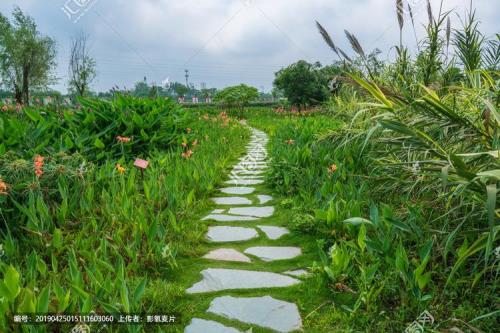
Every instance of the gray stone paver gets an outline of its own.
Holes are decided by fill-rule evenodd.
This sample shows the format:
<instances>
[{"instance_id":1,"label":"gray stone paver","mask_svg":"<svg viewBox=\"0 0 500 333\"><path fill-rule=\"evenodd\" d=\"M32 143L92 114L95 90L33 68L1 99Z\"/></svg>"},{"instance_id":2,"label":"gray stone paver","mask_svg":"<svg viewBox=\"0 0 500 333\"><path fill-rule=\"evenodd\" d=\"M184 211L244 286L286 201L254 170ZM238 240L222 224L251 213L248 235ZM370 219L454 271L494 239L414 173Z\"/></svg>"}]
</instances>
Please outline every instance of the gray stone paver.
<instances>
[{"instance_id":1,"label":"gray stone paver","mask_svg":"<svg viewBox=\"0 0 500 333\"><path fill-rule=\"evenodd\" d=\"M243 216L222 214L215 213L211 214L202 219L205 220L212 220L222 222L234 222L249 221L253 221L258 220L258 218L253 216Z\"/></svg>"},{"instance_id":2,"label":"gray stone paver","mask_svg":"<svg viewBox=\"0 0 500 333\"><path fill-rule=\"evenodd\" d=\"M273 288L286 287L296 285L301 281L286 275L271 272L231 269L222 269L210 268L204 270L201 272L203 279L195 284L186 291L191 294L196 293L217 292L215 291L242 289Z\"/></svg>"},{"instance_id":3,"label":"gray stone paver","mask_svg":"<svg viewBox=\"0 0 500 333\"><path fill-rule=\"evenodd\" d=\"M241 195L245 195L253 193L255 190L255 188L253 187L228 187L226 188L221 188L220 190L221 192L226 194Z\"/></svg>"},{"instance_id":4,"label":"gray stone paver","mask_svg":"<svg viewBox=\"0 0 500 333\"><path fill-rule=\"evenodd\" d=\"M294 303L290 303L275 299L269 296L257 297L240 298L229 296L222 296L213 300L208 310L210 312L231 319L272 329L279 332L289 332L302 329L302 324L300 314L297 307Z\"/></svg>"},{"instance_id":5,"label":"gray stone paver","mask_svg":"<svg viewBox=\"0 0 500 333\"><path fill-rule=\"evenodd\" d=\"M251 205L252 201L249 199L245 197L217 197L210 199L213 201L217 204L220 205Z\"/></svg>"},{"instance_id":6,"label":"gray stone paver","mask_svg":"<svg viewBox=\"0 0 500 333\"><path fill-rule=\"evenodd\" d=\"M228 214L236 215L251 216L263 218L265 217L269 217L273 215L275 210L273 206L257 206L253 207L234 207L229 209Z\"/></svg>"},{"instance_id":7,"label":"gray stone paver","mask_svg":"<svg viewBox=\"0 0 500 333\"><path fill-rule=\"evenodd\" d=\"M202 258L221 261L223 261L246 262L247 263L251 262L251 259L242 253L236 250L227 248L218 248L220 249L213 250L204 256Z\"/></svg>"},{"instance_id":8,"label":"gray stone paver","mask_svg":"<svg viewBox=\"0 0 500 333\"><path fill-rule=\"evenodd\" d=\"M214 321L197 318L193 318L190 324L185 329L184 333L242 333L239 330L229 327L223 325L219 323Z\"/></svg>"},{"instance_id":9,"label":"gray stone paver","mask_svg":"<svg viewBox=\"0 0 500 333\"><path fill-rule=\"evenodd\" d=\"M278 239L285 235L290 233L288 229L283 227L269 226L257 226L257 228L264 232L269 239L274 240Z\"/></svg>"},{"instance_id":10,"label":"gray stone paver","mask_svg":"<svg viewBox=\"0 0 500 333\"><path fill-rule=\"evenodd\" d=\"M231 242L246 241L258 237L258 234L256 230L252 228L239 227L221 226L217 226L213 227L209 227L206 238L212 242Z\"/></svg>"},{"instance_id":11,"label":"gray stone paver","mask_svg":"<svg viewBox=\"0 0 500 333\"><path fill-rule=\"evenodd\" d=\"M286 247L274 246L270 247L262 246L257 247L252 247L245 250L244 253L252 255L257 257L262 260L267 262L281 260L292 259L297 257L302 254L301 249L297 247Z\"/></svg>"}]
</instances>

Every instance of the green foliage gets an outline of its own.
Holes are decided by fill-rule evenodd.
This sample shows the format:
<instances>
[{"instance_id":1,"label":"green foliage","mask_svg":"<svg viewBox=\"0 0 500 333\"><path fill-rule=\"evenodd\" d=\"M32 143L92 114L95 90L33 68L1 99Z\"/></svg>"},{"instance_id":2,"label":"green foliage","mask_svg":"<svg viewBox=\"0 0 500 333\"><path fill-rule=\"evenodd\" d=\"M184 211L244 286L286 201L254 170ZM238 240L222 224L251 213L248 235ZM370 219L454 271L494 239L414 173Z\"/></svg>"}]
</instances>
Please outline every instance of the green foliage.
<instances>
[{"instance_id":1,"label":"green foliage","mask_svg":"<svg viewBox=\"0 0 500 333\"><path fill-rule=\"evenodd\" d=\"M144 99L120 96L111 101L81 99L82 109L66 110L28 108L21 113L1 111L3 153L0 157L0 178L8 186L6 195L0 193L1 242L4 252L0 266L0 331L16 331L9 318L15 313L143 313L149 311L152 300L159 296L152 280L170 280L184 268L178 258L193 255L202 241L204 226L198 223L200 210L205 210L210 193L221 179L229 162L237 156L248 137L247 131L229 117L216 115L205 121L200 112L182 110L172 101ZM132 165L137 156L146 157L150 164L143 174ZM33 158L36 153L44 156L41 176L36 177ZM131 141L119 144L116 135L130 136ZM48 325L39 330L72 329L66 326L56 328ZM141 326L130 326L129 331L141 331Z\"/></svg>"},{"instance_id":2,"label":"green foliage","mask_svg":"<svg viewBox=\"0 0 500 333\"><path fill-rule=\"evenodd\" d=\"M145 152L169 148L176 140L177 136L187 127L187 122L191 119L187 113L182 112L178 105L172 101L163 99L147 100L118 95L115 100L111 101L92 99L80 99L81 107L75 110L66 110L56 111L52 105L43 109L35 108L25 108L21 114L10 112L0 114L0 136L1 140L0 153L10 150L17 152L20 157L31 157L35 154L55 153L63 151L69 154L77 152L94 160L102 160L119 157L126 153L136 157L145 156ZM118 136L131 138L129 142L123 143L117 140Z\"/></svg>"},{"instance_id":3,"label":"green foliage","mask_svg":"<svg viewBox=\"0 0 500 333\"><path fill-rule=\"evenodd\" d=\"M257 100L259 98L259 94L257 89L253 87L248 86L244 84L232 87L228 87L217 92L215 96L214 101L228 108L242 108L249 105L253 101Z\"/></svg>"},{"instance_id":4,"label":"green foliage","mask_svg":"<svg viewBox=\"0 0 500 333\"><path fill-rule=\"evenodd\" d=\"M274 86L285 96L292 105L302 107L317 105L326 100L330 94L328 84L332 77L332 68L327 67L323 68L320 63L311 64L303 60L301 60L281 70L275 74Z\"/></svg>"},{"instance_id":5,"label":"green foliage","mask_svg":"<svg viewBox=\"0 0 500 333\"><path fill-rule=\"evenodd\" d=\"M457 29L454 35L453 43L456 48L457 56L467 72L472 72L481 68L483 43L484 39L478 28L478 22L475 16L475 12L469 12L464 22L462 22L462 29Z\"/></svg>"}]
</instances>

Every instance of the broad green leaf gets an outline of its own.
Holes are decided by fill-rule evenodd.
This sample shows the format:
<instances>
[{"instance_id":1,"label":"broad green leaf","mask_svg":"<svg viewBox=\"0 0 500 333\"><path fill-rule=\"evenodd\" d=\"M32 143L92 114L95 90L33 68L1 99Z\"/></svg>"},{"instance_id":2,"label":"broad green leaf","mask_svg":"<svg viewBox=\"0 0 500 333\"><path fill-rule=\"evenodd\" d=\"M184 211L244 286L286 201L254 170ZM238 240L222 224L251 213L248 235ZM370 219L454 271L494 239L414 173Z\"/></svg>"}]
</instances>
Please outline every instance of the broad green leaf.
<instances>
[{"instance_id":1,"label":"broad green leaf","mask_svg":"<svg viewBox=\"0 0 500 333\"><path fill-rule=\"evenodd\" d=\"M130 313L129 293L128 290L128 289L124 281L121 281L120 293L121 301L123 308L125 313Z\"/></svg>"},{"instance_id":2,"label":"broad green leaf","mask_svg":"<svg viewBox=\"0 0 500 333\"><path fill-rule=\"evenodd\" d=\"M18 312L21 313L35 313L36 311L35 301L36 301L34 296L31 290L27 289L24 289L23 293L23 297L21 302L18 308Z\"/></svg>"},{"instance_id":3,"label":"broad green leaf","mask_svg":"<svg viewBox=\"0 0 500 333\"><path fill-rule=\"evenodd\" d=\"M38 298L37 307L37 313L47 313L50 299L50 290L49 286L45 286L47 287L43 288Z\"/></svg>"},{"instance_id":4,"label":"broad green leaf","mask_svg":"<svg viewBox=\"0 0 500 333\"><path fill-rule=\"evenodd\" d=\"M8 266L5 273L4 278L4 282L5 286L9 292L10 299L12 300L16 298L20 292L20 276L16 269L12 266Z\"/></svg>"},{"instance_id":5,"label":"broad green leaf","mask_svg":"<svg viewBox=\"0 0 500 333\"><path fill-rule=\"evenodd\" d=\"M94 145L95 147L100 149L104 149L105 147L104 143L98 138L95 138Z\"/></svg>"},{"instance_id":6,"label":"broad green leaf","mask_svg":"<svg viewBox=\"0 0 500 333\"><path fill-rule=\"evenodd\" d=\"M477 173L477 176L482 177L495 178L493 179L500 180L500 169L495 169L497 170L490 170Z\"/></svg>"},{"instance_id":7,"label":"broad green leaf","mask_svg":"<svg viewBox=\"0 0 500 333\"><path fill-rule=\"evenodd\" d=\"M145 290L145 289L147 282L147 278L144 278L139 284L136 288L134 292L134 298L133 300L136 305L139 304L140 301Z\"/></svg>"}]
</instances>

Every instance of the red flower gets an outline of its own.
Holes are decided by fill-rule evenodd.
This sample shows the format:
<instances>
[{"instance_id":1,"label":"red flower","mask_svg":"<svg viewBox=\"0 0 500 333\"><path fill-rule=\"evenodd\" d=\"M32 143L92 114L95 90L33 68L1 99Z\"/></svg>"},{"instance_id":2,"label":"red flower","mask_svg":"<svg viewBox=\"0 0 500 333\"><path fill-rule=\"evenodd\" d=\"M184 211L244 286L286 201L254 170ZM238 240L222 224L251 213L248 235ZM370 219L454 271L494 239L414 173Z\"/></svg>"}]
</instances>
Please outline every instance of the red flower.
<instances>
[{"instance_id":1,"label":"red flower","mask_svg":"<svg viewBox=\"0 0 500 333\"><path fill-rule=\"evenodd\" d=\"M123 143L127 143L131 141L131 138L127 137L117 136L116 138L119 142Z\"/></svg>"},{"instance_id":2,"label":"red flower","mask_svg":"<svg viewBox=\"0 0 500 333\"><path fill-rule=\"evenodd\" d=\"M35 174L37 178L39 178L44 174L43 170L44 162L44 157L40 156L41 155L36 155L34 158L34 164Z\"/></svg>"},{"instance_id":3,"label":"red flower","mask_svg":"<svg viewBox=\"0 0 500 333\"><path fill-rule=\"evenodd\" d=\"M193 153L193 151L191 150L187 150L189 151L183 152L181 156L185 159L190 159L192 157Z\"/></svg>"},{"instance_id":4,"label":"red flower","mask_svg":"<svg viewBox=\"0 0 500 333\"><path fill-rule=\"evenodd\" d=\"M4 182L0 176L0 195L7 195L8 193L7 191L9 187L9 185Z\"/></svg>"}]
</instances>

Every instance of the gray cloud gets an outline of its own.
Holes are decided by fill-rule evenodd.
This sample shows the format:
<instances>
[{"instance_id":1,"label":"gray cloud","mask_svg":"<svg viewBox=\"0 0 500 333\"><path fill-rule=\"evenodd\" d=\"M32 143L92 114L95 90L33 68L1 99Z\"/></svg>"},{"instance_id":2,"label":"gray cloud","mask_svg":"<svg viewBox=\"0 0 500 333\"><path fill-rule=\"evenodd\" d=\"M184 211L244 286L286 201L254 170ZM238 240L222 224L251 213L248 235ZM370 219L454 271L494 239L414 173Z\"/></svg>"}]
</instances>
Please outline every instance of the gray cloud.
<instances>
[{"instance_id":1,"label":"gray cloud","mask_svg":"<svg viewBox=\"0 0 500 333\"><path fill-rule=\"evenodd\" d=\"M352 1L330 0L191 0L178 1L170 0L96 0L95 4L76 24L67 18L61 8L67 0L38 1L32 0L1 0L0 11L6 15L16 4L34 17L43 33L53 36L58 41L58 75L61 79L56 88L64 90L66 85L68 49L70 38L80 31L88 32L92 41L92 50L98 64L98 79L93 88L104 91L115 85L132 87L135 82L147 75L149 81L161 82L166 77L183 82L185 68L189 69L193 83L206 82L208 86L221 87L244 82L267 90L271 88L274 72L287 65L300 59L330 63L335 57L323 43L314 25L314 20L319 20L331 33L337 44L346 50L350 50L342 32L345 28L357 35L366 49L381 48L385 57L389 57L391 46L399 42L394 0L364 0ZM498 32L500 25L496 17L499 7L498 2L491 0L475 0L475 5L482 29L488 36ZM425 0L410 0L415 6L419 36L424 34L422 24L426 22ZM454 9L461 14L468 8L469 0L444 0L444 10ZM408 17L404 36L406 43L413 47L415 43ZM439 10L439 0L432 0L435 13ZM452 13L453 25L458 25L457 15Z\"/></svg>"}]
</instances>

